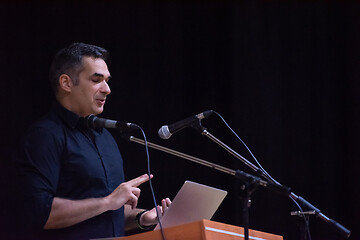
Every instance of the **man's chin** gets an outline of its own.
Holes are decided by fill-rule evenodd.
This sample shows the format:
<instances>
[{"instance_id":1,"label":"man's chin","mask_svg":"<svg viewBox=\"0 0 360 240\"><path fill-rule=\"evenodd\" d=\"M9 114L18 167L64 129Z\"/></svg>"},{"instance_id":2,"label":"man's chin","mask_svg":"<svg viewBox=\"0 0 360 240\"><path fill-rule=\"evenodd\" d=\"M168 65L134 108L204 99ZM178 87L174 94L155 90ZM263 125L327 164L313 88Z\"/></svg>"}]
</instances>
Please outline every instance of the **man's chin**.
<instances>
[{"instance_id":1,"label":"man's chin","mask_svg":"<svg viewBox=\"0 0 360 240\"><path fill-rule=\"evenodd\" d=\"M93 114L96 115L101 114L103 112L103 108L96 108L98 109L94 109Z\"/></svg>"}]
</instances>

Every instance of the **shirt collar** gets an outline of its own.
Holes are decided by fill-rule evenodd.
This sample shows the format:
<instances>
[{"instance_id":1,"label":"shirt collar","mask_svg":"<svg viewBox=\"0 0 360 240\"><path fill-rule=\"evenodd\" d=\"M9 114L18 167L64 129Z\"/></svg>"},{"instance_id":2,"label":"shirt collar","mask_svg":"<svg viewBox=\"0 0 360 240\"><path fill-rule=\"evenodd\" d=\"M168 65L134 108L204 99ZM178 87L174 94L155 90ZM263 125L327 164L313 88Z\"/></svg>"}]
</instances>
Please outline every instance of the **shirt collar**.
<instances>
[{"instance_id":1,"label":"shirt collar","mask_svg":"<svg viewBox=\"0 0 360 240\"><path fill-rule=\"evenodd\" d=\"M66 123L69 127L74 128L76 127L80 119L80 116L62 106L61 104L56 101L53 105L53 111Z\"/></svg>"},{"instance_id":2,"label":"shirt collar","mask_svg":"<svg viewBox=\"0 0 360 240\"><path fill-rule=\"evenodd\" d=\"M74 129L77 127L83 128L85 127L86 129L84 118L69 110L64 107L59 103L56 101L53 108L56 114L70 127ZM103 129L102 128L100 129L95 129L97 130L92 129L96 136L99 133L101 133Z\"/></svg>"}]
</instances>

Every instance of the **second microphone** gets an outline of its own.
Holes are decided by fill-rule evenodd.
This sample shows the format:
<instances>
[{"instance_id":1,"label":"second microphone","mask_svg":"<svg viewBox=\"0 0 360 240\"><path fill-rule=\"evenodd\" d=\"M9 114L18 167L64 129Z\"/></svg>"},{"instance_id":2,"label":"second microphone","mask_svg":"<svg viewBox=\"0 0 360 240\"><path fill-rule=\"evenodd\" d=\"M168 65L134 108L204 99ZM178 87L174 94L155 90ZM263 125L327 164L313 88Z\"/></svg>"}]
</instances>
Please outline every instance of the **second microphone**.
<instances>
[{"instance_id":1,"label":"second microphone","mask_svg":"<svg viewBox=\"0 0 360 240\"><path fill-rule=\"evenodd\" d=\"M213 110L208 110L203 112L185 119L169 125L165 125L160 128L158 132L159 137L163 139L169 139L172 135L173 134L187 127L194 127L192 126L200 125L200 120L205 118L209 116L213 113Z\"/></svg>"}]
</instances>

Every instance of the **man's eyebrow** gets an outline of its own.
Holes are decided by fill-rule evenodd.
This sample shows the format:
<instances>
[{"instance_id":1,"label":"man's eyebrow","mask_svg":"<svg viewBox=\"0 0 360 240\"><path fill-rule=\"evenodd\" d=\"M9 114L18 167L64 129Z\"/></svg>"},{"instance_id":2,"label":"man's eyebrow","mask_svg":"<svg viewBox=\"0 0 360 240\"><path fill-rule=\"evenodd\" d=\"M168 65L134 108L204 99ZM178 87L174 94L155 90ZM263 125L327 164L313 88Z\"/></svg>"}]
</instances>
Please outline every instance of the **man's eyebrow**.
<instances>
[{"instance_id":1,"label":"man's eyebrow","mask_svg":"<svg viewBox=\"0 0 360 240\"><path fill-rule=\"evenodd\" d=\"M94 73L93 76L98 77L104 77L104 75L100 73ZM111 79L111 77L110 75L107 79L109 79L107 80Z\"/></svg>"},{"instance_id":2,"label":"man's eyebrow","mask_svg":"<svg viewBox=\"0 0 360 240\"><path fill-rule=\"evenodd\" d=\"M94 73L93 76L100 77L104 77L104 75L99 73Z\"/></svg>"}]
</instances>

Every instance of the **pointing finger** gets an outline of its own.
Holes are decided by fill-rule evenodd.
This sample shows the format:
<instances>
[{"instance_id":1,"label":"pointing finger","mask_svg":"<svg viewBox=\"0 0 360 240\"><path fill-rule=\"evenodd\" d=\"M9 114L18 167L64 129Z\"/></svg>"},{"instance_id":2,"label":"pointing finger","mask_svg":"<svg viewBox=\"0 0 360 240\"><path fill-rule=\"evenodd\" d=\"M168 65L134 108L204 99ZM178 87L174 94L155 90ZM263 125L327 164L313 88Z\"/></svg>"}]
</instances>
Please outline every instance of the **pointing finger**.
<instances>
[{"instance_id":1,"label":"pointing finger","mask_svg":"<svg viewBox=\"0 0 360 240\"><path fill-rule=\"evenodd\" d=\"M127 182L129 184L133 187L136 187L142 184L143 183L147 182L149 180L149 176L148 174L144 174L140 176ZM150 178L153 178L153 176L151 173Z\"/></svg>"}]
</instances>

